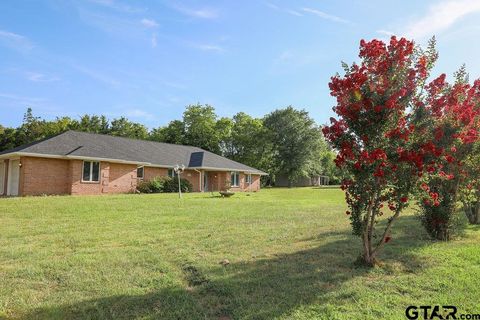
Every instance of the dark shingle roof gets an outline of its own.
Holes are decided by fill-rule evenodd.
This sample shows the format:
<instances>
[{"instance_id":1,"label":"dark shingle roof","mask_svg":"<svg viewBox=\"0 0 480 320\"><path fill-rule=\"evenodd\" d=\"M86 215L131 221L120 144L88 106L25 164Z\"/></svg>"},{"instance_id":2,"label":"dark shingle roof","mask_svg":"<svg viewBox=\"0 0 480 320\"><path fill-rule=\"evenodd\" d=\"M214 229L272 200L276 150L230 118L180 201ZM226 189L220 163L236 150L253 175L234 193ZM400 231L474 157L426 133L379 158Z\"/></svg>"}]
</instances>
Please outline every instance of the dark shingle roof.
<instances>
[{"instance_id":1,"label":"dark shingle roof","mask_svg":"<svg viewBox=\"0 0 480 320\"><path fill-rule=\"evenodd\" d=\"M73 131L68 131L61 134L46 139L5 151L0 152L0 155L12 153L25 153L64 157L72 157L99 158L133 162L138 163L169 167L173 167L177 164L184 164L192 168L203 168L244 171L253 173L266 174L258 169L250 167L196 147L163 143L98 134Z\"/></svg>"}]
</instances>

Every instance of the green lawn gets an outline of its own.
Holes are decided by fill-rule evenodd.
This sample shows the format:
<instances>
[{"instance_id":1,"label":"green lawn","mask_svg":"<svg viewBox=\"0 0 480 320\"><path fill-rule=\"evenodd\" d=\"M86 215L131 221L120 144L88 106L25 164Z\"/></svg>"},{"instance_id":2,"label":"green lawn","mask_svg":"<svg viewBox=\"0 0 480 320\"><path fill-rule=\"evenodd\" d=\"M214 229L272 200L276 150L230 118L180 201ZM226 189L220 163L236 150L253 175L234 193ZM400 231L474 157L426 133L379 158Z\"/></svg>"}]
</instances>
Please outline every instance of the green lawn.
<instances>
[{"instance_id":1,"label":"green lawn","mask_svg":"<svg viewBox=\"0 0 480 320\"><path fill-rule=\"evenodd\" d=\"M361 319L404 319L405 307L412 304L438 304L457 305L461 312L480 313L480 228L466 227L463 237L449 243L429 241L412 213L405 214L395 226L392 242L388 244L380 258L384 263L383 267L371 270L354 267L352 263L360 251L360 242L351 234L349 222L344 213L343 193L337 189L300 188L263 190L253 194L238 194L227 200L208 194L189 194L180 200L173 194L76 197L40 197L0 199L0 318L41 319ZM218 263L227 258L231 264L224 266Z\"/></svg>"}]
</instances>

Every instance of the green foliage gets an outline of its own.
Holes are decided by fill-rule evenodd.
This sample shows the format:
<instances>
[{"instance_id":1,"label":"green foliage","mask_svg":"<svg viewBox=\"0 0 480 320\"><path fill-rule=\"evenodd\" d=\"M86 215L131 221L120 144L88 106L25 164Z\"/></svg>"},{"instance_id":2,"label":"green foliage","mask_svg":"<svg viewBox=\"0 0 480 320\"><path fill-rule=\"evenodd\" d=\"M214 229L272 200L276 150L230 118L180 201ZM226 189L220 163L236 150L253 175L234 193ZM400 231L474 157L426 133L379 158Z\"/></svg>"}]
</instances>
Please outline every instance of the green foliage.
<instances>
[{"instance_id":1,"label":"green foliage","mask_svg":"<svg viewBox=\"0 0 480 320\"><path fill-rule=\"evenodd\" d=\"M69 117L58 117L54 120L48 121L33 115L32 109L28 108L23 118L22 124L17 128L2 128L0 131L0 151L7 150L25 144L40 140L66 131L71 130L114 135L118 136L142 139L148 138L148 130L144 125L130 121L123 117L109 121L105 116L87 115L82 115L78 121Z\"/></svg>"},{"instance_id":2,"label":"green foliage","mask_svg":"<svg viewBox=\"0 0 480 320\"><path fill-rule=\"evenodd\" d=\"M170 122L167 126L153 129L150 133L150 137L149 139L154 141L167 143L178 144L184 144L185 129L183 121L179 120L175 120Z\"/></svg>"},{"instance_id":3,"label":"green foliage","mask_svg":"<svg viewBox=\"0 0 480 320\"><path fill-rule=\"evenodd\" d=\"M265 130L262 119L254 118L244 112L240 112L233 116L233 126L231 130L231 146L228 153L225 154L227 157L250 166L256 167L265 171L269 171L271 159L271 141L268 140L265 134Z\"/></svg>"},{"instance_id":4,"label":"green foliage","mask_svg":"<svg viewBox=\"0 0 480 320\"><path fill-rule=\"evenodd\" d=\"M151 180L143 181L138 184L137 189L140 193L169 193L178 192L178 182L177 177L156 177ZM192 192L193 188L192 184L187 180L181 177L180 184L182 192Z\"/></svg>"},{"instance_id":5,"label":"green foliage","mask_svg":"<svg viewBox=\"0 0 480 320\"><path fill-rule=\"evenodd\" d=\"M163 192L168 193L178 192L178 179L177 177L169 178L171 177L164 179L163 188ZM193 187L192 185L187 179L181 178L180 181L180 187L182 192L191 192L193 191Z\"/></svg>"},{"instance_id":6,"label":"green foliage","mask_svg":"<svg viewBox=\"0 0 480 320\"><path fill-rule=\"evenodd\" d=\"M198 105L191 105L187 107L183 115L183 120L185 131L184 144L189 145L196 146L215 153L220 153L219 142L219 136L216 129L217 117L213 107L209 105L202 106L204 105L196 104Z\"/></svg>"},{"instance_id":7,"label":"green foliage","mask_svg":"<svg viewBox=\"0 0 480 320\"><path fill-rule=\"evenodd\" d=\"M141 181L137 186L137 190L141 193L159 193L164 192L164 183L166 178L160 177L156 177L152 179L147 181Z\"/></svg>"},{"instance_id":8,"label":"green foliage","mask_svg":"<svg viewBox=\"0 0 480 320\"><path fill-rule=\"evenodd\" d=\"M71 129L81 131L89 132L93 133L108 134L109 132L109 122L105 116L87 115L82 115L79 122L75 121L73 124Z\"/></svg>"},{"instance_id":9,"label":"green foliage","mask_svg":"<svg viewBox=\"0 0 480 320\"><path fill-rule=\"evenodd\" d=\"M277 110L267 115L264 119L264 124L266 131L265 137L271 142L272 154L271 172L275 174L283 174L287 176L290 184L292 184L299 178L315 171L321 171L319 167L320 163L318 154L322 147L321 143L323 139L320 128L315 123L305 110L297 110L290 106L286 108Z\"/></svg>"},{"instance_id":10,"label":"green foliage","mask_svg":"<svg viewBox=\"0 0 480 320\"><path fill-rule=\"evenodd\" d=\"M480 224L480 152L480 142L477 142L472 149L465 161L463 167L466 173L462 182L459 188L459 198L463 205L463 209L468 219L469 223L474 224Z\"/></svg>"},{"instance_id":11,"label":"green foliage","mask_svg":"<svg viewBox=\"0 0 480 320\"><path fill-rule=\"evenodd\" d=\"M148 135L148 130L144 125L137 123L132 122L123 117L116 119L112 120L110 125L109 132L110 136L111 135L134 138L137 139L147 139Z\"/></svg>"}]
</instances>

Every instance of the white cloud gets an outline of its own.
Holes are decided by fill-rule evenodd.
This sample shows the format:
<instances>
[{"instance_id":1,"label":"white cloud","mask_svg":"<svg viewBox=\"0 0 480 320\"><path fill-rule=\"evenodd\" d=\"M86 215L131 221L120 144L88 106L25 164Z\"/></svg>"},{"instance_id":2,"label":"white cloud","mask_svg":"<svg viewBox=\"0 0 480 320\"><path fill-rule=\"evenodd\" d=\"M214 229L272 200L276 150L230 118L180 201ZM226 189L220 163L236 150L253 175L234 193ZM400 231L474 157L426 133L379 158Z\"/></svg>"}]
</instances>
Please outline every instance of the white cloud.
<instances>
[{"instance_id":1,"label":"white cloud","mask_svg":"<svg viewBox=\"0 0 480 320\"><path fill-rule=\"evenodd\" d=\"M332 15L316 9L305 7L303 7L302 10L303 11L317 16L323 19L329 20L334 22L343 23L350 23L350 21L344 19L337 16Z\"/></svg>"},{"instance_id":2,"label":"white cloud","mask_svg":"<svg viewBox=\"0 0 480 320\"><path fill-rule=\"evenodd\" d=\"M134 13L145 12L146 10L147 9L136 7L130 6L119 2L115 0L88 0L91 2L108 8L127 13Z\"/></svg>"},{"instance_id":3,"label":"white cloud","mask_svg":"<svg viewBox=\"0 0 480 320\"><path fill-rule=\"evenodd\" d=\"M149 28L155 28L159 26L159 25L155 20L146 18L143 18L141 21L141 23L144 27Z\"/></svg>"},{"instance_id":4,"label":"white cloud","mask_svg":"<svg viewBox=\"0 0 480 320\"><path fill-rule=\"evenodd\" d=\"M265 3L265 4L272 9L275 10L287 13L291 15L298 16L302 16L304 15L295 10L290 9L282 8L272 3L268 2Z\"/></svg>"},{"instance_id":5,"label":"white cloud","mask_svg":"<svg viewBox=\"0 0 480 320\"><path fill-rule=\"evenodd\" d=\"M13 49L21 51L30 51L34 47L30 40L26 37L15 33L3 30L0 30L0 44L2 44Z\"/></svg>"},{"instance_id":6,"label":"white cloud","mask_svg":"<svg viewBox=\"0 0 480 320\"><path fill-rule=\"evenodd\" d=\"M225 52L225 49L222 47L218 45L208 44L192 44L193 47L203 51L209 51L221 53L221 52Z\"/></svg>"},{"instance_id":7,"label":"white cloud","mask_svg":"<svg viewBox=\"0 0 480 320\"><path fill-rule=\"evenodd\" d=\"M26 75L27 79L33 82L52 82L57 81L60 79L58 77L54 76L49 76L41 73L35 72L26 72Z\"/></svg>"},{"instance_id":8,"label":"white cloud","mask_svg":"<svg viewBox=\"0 0 480 320\"><path fill-rule=\"evenodd\" d=\"M285 12L295 16L302 16L304 15L299 12L295 10L288 9L284 9Z\"/></svg>"},{"instance_id":9,"label":"white cloud","mask_svg":"<svg viewBox=\"0 0 480 320\"><path fill-rule=\"evenodd\" d=\"M217 9L208 8L194 9L183 6L175 6L174 8L180 12L186 15L197 18L206 19L214 19L218 18L219 14Z\"/></svg>"},{"instance_id":10,"label":"white cloud","mask_svg":"<svg viewBox=\"0 0 480 320\"><path fill-rule=\"evenodd\" d=\"M158 43L157 35L156 34L152 34L151 40L151 44L152 48L153 48L157 47Z\"/></svg>"},{"instance_id":11,"label":"white cloud","mask_svg":"<svg viewBox=\"0 0 480 320\"><path fill-rule=\"evenodd\" d=\"M410 38L419 40L428 37L432 36L446 30L456 23L459 20L465 16L480 11L480 1L476 0L449 0L447 1L443 1L430 6L426 14L418 20L413 21L404 28L402 34Z\"/></svg>"}]
</instances>

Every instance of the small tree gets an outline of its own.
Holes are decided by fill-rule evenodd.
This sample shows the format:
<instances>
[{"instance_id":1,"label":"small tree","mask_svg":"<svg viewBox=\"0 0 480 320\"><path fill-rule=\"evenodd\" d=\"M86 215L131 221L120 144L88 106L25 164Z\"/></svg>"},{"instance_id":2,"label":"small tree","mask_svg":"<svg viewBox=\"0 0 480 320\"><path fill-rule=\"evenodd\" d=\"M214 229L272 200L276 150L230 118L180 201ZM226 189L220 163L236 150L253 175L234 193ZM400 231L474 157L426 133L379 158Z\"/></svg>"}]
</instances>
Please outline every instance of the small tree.
<instances>
[{"instance_id":1,"label":"small tree","mask_svg":"<svg viewBox=\"0 0 480 320\"><path fill-rule=\"evenodd\" d=\"M369 266L375 265L377 261L376 257L381 247L391 239L390 231L394 222L408 203L410 195L423 171L425 159L432 154L422 147L422 136L418 134L415 122L423 117L420 109L421 93L429 73L437 57L433 39L427 51L415 48L414 43L403 38L392 37L388 46L380 40L360 41L360 64L354 64L350 67L344 63L345 76L333 76L330 85L331 95L336 97L337 105L333 108L339 119L331 118L331 125L324 127L323 131L325 136L338 151L335 163L347 173L341 187L346 193L346 200L354 235L362 237L363 251L360 261ZM379 234L376 229L378 218L386 213L384 202L391 212L385 228Z\"/></svg>"},{"instance_id":2,"label":"small tree","mask_svg":"<svg viewBox=\"0 0 480 320\"><path fill-rule=\"evenodd\" d=\"M456 74L456 83L450 86L445 80L445 75L440 76L429 84L423 110L429 117L424 117L425 129L422 135L430 141L426 146L436 153L437 157L428 164L427 173L421 181L419 208L422 224L433 238L440 240L449 240L454 232L457 204L460 195L467 213L475 208L475 202L471 202L476 193L475 189L469 191L468 185L474 186L480 172L478 162L475 163L474 144L478 139L478 127L480 123L480 80L470 85L463 66Z\"/></svg>"},{"instance_id":3,"label":"small tree","mask_svg":"<svg viewBox=\"0 0 480 320\"><path fill-rule=\"evenodd\" d=\"M467 217L470 224L480 224L480 142L477 142L473 147L473 149L465 161L464 169L466 173L466 178L460 190L460 198L463 204L463 209Z\"/></svg>"}]
</instances>

